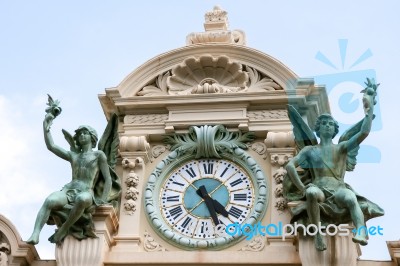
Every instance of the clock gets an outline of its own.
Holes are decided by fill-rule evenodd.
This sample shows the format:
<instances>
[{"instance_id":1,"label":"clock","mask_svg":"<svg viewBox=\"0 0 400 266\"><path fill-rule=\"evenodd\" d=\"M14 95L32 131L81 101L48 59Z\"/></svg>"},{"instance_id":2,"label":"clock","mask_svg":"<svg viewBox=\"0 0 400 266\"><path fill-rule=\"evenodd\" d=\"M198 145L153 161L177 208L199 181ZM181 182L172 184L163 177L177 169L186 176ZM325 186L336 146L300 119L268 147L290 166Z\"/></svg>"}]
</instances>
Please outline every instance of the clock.
<instances>
[{"instance_id":1,"label":"clock","mask_svg":"<svg viewBox=\"0 0 400 266\"><path fill-rule=\"evenodd\" d=\"M223 229L230 224L236 223L241 224L248 219L253 206L254 196L254 185L249 175L244 169L234 162L222 159L203 159L201 160L191 160L180 165L170 172L162 183L159 196L160 210L164 221L170 228L183 236L193 239L203 240L206 239L214 239L224 234Z\"/></svg>"},{"instance_id":2,"label":"clock","mask_svg":"<svg viewBox=\"0 0 400 266\"><path fill-rule=\"evenodd\" d=\"M244 236L239 233L231 234L226 228L243 225L254 225L262 219L266 211L267 205L267 184L265 175L254 159L244 150L248 147L242 142L251 138L246 134L228 132L223 126L202 126L190 128L189 133L185 135L177 135L167 138L167 143L172 144L170 153L156 165L155 169L149 176L144 195L145 213L152 228L164 239L174 245L184 249L221 249L226 248L242 240Z\"/></svg>"}]
</instances>

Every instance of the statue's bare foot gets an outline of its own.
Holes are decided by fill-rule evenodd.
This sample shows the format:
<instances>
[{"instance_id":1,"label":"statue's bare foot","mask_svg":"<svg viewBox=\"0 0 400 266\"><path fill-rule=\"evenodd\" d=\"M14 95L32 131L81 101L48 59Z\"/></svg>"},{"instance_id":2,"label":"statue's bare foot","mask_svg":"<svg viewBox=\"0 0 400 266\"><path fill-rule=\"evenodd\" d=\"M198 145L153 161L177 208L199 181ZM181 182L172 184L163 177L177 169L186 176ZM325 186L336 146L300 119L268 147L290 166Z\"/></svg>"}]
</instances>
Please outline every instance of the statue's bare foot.
<instances>
[{"instance_id":1,"label":"statue's bare foot","mask_svg":"<svg viewBox=\"0 0 400 266\"><path fill-rule=\"evenodd\" d=\"M357 234L352 238L352 240L354 243L358 243L363 246L366 246L368 243L367 239L365 235L361 235Z\"/></svg>"},{"instance_id":2,"label":"statue's bare foot","mask_svg":"<svg viewBox=\"0 0 400 266\"><path fill-rule=\"evenodd\" d=\"M39 234L33 233L30 238L25 242L32 245L35 245L39 243Z\"/></svg>"},{"instance_id":3,"label":"statue's bare foot","mask_svg":"<svg viewBox=\"0 0 400 266\"><path fill-rule=\"evenodd\" d=\"M68 230L66 230L61 227L48 239L51 243L57 243L55 244L60 245L66 236L67 236Z\"/></svg>"},{"instance_id":4,"label":"statue's bare foot","mask_svg":"<svg viewBox=\"0 0 400 266\"><path fill-rule=\"evenodd\" d=\"M314 237L314 241L316 249L319 251L323 251L327 249L327 247L323 236L319 234L316 234Z\"/></svg>"}]
</instances>

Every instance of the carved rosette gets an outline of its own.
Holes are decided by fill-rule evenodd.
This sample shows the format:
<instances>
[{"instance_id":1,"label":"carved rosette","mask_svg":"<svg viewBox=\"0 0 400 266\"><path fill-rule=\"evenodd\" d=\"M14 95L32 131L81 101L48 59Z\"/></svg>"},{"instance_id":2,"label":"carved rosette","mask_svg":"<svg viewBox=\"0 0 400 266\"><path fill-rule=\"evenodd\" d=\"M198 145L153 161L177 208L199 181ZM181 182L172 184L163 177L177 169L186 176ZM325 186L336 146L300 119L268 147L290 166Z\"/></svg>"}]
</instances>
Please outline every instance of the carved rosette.
<instances>
[{"instance_id":1,"label":"carved rosette","mask_svg":"<svg viewBox=\"0 0 400 266\"><path fill-rule=\"evenodd\" d=\"M133 169L137 166L135 165L143 163L141 158L137 158L136 160L132 161L126 158L125 157L122 161L122 165L124 169L125 168L129 170L129 172L126 178L125 183L127 187L125 194L125 198L127 201L123 204L125 212L130 215L134 214L136 210L136 201L138 198L139 192L137 188L137 187L139 183L139 176L135 173Z\"/></svg>"},{"instance_id":2,"label":"carved rosette","mask_svg":"<svg viewBox=\"0 0 400 266\"><path fill-rule=\"evenodd\" d=\"M287 208L287 200L283 196L283 180L287 172L284 167L293 156L294 150L294 138L292 132L269 132L265 141L265 143L269 151L271 163L274 167L272 175L275 183L274 193L275 199L275 209L281 212L285 211Z\"/></svg>"},{"instance_id":3,"label":"carved rosette","mask_svg":"<svg viewBox=\"0 0 400 266\"><path fill-rule=\"evenodd\" d=\"M170 70L161 74L148 84L141 89L136 95L140 96L167 95L182 95L199 94L222 93L255 92L260 91L267 91L282 90L282 87L266 75L251 67L243 65L241 63L233 61L227 56L223 56L214 57L210 55L205 55L198 57L188 57L182 63L177 65Z\"/></svg>"}]
</instances>

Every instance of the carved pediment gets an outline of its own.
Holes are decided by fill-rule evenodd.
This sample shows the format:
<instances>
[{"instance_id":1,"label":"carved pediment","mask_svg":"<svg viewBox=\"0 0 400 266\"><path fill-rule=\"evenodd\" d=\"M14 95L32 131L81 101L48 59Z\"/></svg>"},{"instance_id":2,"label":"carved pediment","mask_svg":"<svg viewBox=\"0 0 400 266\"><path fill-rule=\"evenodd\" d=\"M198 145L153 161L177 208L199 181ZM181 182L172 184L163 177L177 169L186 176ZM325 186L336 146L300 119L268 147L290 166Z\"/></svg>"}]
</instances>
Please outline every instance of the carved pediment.
<instances>
[{"instance_id":1,"label":"carved pediment","mask_svg":"<svg viewBox=\"0 0 400 266\"><path fill-rule=\"evenodd\" d=\"M186 59L180 64L177 65L170 70L159 75L140 90L136 95L140 96L167 95L182 95L197 94L220 93L229 93L246 92L263 91L282 90L282 87L268 76L249 66L236 62L225 56L214 57L210 55L204 55L199 57L190 57Z\"/></svg>"}]
</instances>

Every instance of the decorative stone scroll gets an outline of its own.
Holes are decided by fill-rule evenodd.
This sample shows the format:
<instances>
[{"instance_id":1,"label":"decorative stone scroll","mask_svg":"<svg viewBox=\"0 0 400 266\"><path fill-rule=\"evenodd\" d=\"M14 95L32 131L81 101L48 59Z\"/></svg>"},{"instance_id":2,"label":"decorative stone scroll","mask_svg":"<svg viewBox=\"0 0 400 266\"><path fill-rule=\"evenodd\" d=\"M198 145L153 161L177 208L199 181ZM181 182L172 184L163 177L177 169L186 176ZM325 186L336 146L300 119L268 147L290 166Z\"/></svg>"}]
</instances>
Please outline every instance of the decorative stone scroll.
<instances>
[{"instance_id":1,"label":"decorative stone scroll","mask_svg":"<svg viewBox=\"0 0 400 266\"><path fill-rule=\"evenodd\" d=\"M240 249L240 251L247 251L258 252L264 249L264 248L266 244L266 238L262 236L255 236L248 244Z\"/></svg>"},{"instance_id":2,"label":"decorative stone scroll","mask_svg":"<svg viewBox=\"0 0 400 266\"><path fill-rule=\"evenodd\" d=\"M250 92L267 91L282 90L281 86L268 76L253 68L231 60L229 57L223 55L216 57L209 55L204 55L199 57L188 57L182 63L177 65L170 70L161 74L137 93L138 96L171 95L205 94L216 93L227 93ZM138 121L141 117L137 115L126 117L126 122L130 123L141 122L146 123L144 118ZM149 119L156 119L160 120L162 114L152 118Z\"/></svg>"},{"instance_id":3,"label":"decorative stone scroll","mask_svg":"<svg viewBox=\"0 0 400 266\"><path fill-rule=\"evenodd\" d=\"M147 231L145 231L144 236L145 240L144 241L144 249L149 252L164 251L166 251L166 249L160 244L156 241L155 240Z\"/></svg>"}]
</instances>

